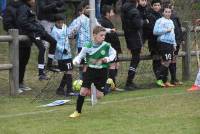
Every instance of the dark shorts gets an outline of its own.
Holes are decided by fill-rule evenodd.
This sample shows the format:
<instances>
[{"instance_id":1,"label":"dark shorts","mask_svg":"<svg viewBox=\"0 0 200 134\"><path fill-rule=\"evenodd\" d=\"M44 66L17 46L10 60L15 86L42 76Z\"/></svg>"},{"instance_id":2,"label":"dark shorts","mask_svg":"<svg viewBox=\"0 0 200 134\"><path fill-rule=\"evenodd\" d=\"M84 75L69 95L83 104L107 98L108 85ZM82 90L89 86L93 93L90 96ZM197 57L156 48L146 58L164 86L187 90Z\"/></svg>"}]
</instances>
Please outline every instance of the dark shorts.
<instances>
[{"instance_id":1,"label":"dark shorts","mask_svg":"<svg viewBox=\"0 0 200 134\"><path fill-rule=\"evenodd\" d=\"M65 60L58 60L58 66L61 71L69 71L73 69L72 59L67 59Z\"/></svg>"},{"instance_id":2,"label":"dark shorts","mask_svg":"<svg viewBox=\"0 0 200 134\"><path fill-rule=\"evenodd\" d=\"M86 60L84 59L82 59L80 63L81 64L86 64ZM78 48L78 53L80 53L82 49L83 48Z\"/></svg>"},{"instance_id":3,"label":"dark shorts","mask_svg":"<svg viewBox=\"0 0 200 134\"><path fill-rule=\"evenodd\" d=\"M171 44L166 43L162 42L158 42L160 43L160 53L163 61L168 61L173 59L173 45Z\"/></svg>"},{"instance_id":4,"label":"dark shorts","mask_svg":"<svg viewBox=\"0 0 200 134\"><path fill-rule=\"evenodd\" d=\"M107 80L108 76L108 69L106 68L100 69L96 69L88 67L83 78L83 82L82 87L89 88L89 89L91 88L91 84L94 83L94 84L98 90L102 92Z\"/></svg>"}]
</instances>

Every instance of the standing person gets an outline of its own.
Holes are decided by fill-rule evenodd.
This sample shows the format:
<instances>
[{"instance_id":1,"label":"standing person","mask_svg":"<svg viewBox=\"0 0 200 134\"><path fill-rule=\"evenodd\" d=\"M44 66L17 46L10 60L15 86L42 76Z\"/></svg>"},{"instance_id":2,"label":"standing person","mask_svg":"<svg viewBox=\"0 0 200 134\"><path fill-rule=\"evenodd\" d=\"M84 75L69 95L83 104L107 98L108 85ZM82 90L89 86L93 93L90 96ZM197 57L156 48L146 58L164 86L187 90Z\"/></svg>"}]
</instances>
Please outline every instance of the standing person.
<instances>
[{"instance_id":1,"label":"standing person","mask_svg":"<svg viewBox=\"0 0 200 134\"><path fill-rule=\"evenodd\" d=\"M159 0L152 0L151 3L151 10L150 8L148 18L149 22L147 26L146 34L148 35L148 46L152 60L153 71L155 76L157 80L159 79L158 72L159 72L159 68L161 65L161 60L159 50L160 49L159 45L157 41L157 35L155 35L154 36L153 31L155 24L156 20L157 20L162 17L161 12L160 14L161 8L161 1Z\"/></svg>"},{"instance_id":2,"label":"standing person","mask_svg":"<svg viewBox=\"0 0 200 134\"><path fill-rule=\"evenodd\" d=\"M158 38L157 40L160 45L160 49L162 60L161 67L160 65L159 72L159 78L156 82L157 85L161 87L170 86L170 83L167 82L167 78L168 70L170 64L173 58L173 53L176 49L176 42L174 30L175 28L173 21L169 18L171 18L171 14L172 12L170 8L168 7L164 7L163 10L163 17L157 20L154 27L153 33L158 36Z\"/></svg>"},{"instance_id":3,"label":"standing person","mask_svg":"<svg viewBox=\"0 0 200 134\"><path fill-rule=\"evenodd\" d=\"M52 65L52 60L53 60L56 47L56 40L49 35L45 30L43 26L36 20L36 16L34 11L32 9L35 5L35 0L22 0L22 4L17 11L17 24L19 27L20 34L28 35L31 40L32 41L33 41L39 50L38 61L39 80L47 80L48 78L45 73L44 70L45 66L44 62L44 58L45 48L43 44L42 40L48 41L50 43L50 47L48 57L47 69L48 68L53 70Z\"/></svg>"},{"instance_id":4,"label":"standing person","mask_svg":"<svg viewBox=\"0 0 200 134\"><path fill-rule=\"evenodd\" d=\"M79 117L81 113L85 97L91 95L90 87L93 82L97 89L97 98L99 98L103 96L107 93L107 89L103 87L105 87L107 79L108 68L109 66L109 62L113 61L116 56L116 51L112 48L110 44L104 41L105 37L106 31L103 27L99 26L96 26L93 31L93 41L85 44L85 45L79 54L73 61L74 65L80 64L81 60L81 59L86 58L87 63L88 67L86 72L83 78L83 83L80 91L80 95L78 97L76 107L76 111L69 116L69 117L74 118Z\"/></svg>"},{"instance_id":5,"label":"standing person","mask_svg":"<svg viewBox=\"0 0 200 134\"><path fill-rule=\"evenodd\" d=\"M90 30L90 26L89 9L89 1L87 0L85 0L83 4L83 14L82 14L72 21L73 22L69 25L68 30L68 35L71 36L75 35L76 34L77 36L76 41L77 41L76 45L77 45L78 52L79 54L81 50L85 43L89 42L91 39ZM81 80L83 76L85 71L86 71L86 66L84 66L80 68L80 78ZM105 28L106 30L106 32L110 33L111 31L115 31L115 29ZM96 25L100 25L97 20L96 18L95 21ZM81 63L81 64L85 64L84 58Z\"/></svg>"},{"instance_id":6,"label":"standing person","mask_svg":"<svg viewBox=\"0 0 200 134\"><path fill-rule=\"evenodd\" d=\"M95 0L95 15L97 19L100 19L101 17L101 0Z\"/></svg>"},{"instance_id":7,"label":"standing person","mask_svg":"<svg viewBox=\"0 0 200 134\"><path fill-rule=\"evenodd\" d=\"M24 84L24 77L26 69L26 64L27 66L30 56L31 50L31 46L32 44L30 40L26 40L24 41L20 41L19 44L19 89L16 91L19 93L23 93L21 92L31 90L31 88L30 88ZM17 12L18 8L22 5L22 2L19 0L13 0L9 2L8 5L5 10L5 14L3 16L3 24L4 30L8 32L9 29L18 29L18 27L16 23L17 16Z\"/></svg>"},{"instance_id":8,"label":"standing person","mask_svg":"<svg viewBox=\"0 0 200 134\"><path fill-rule=\"evenodd\" d=\"M116 80L115 80L116 78L119 64L118 61L118 54L122 52L119 39L117 33L115 32L110 32L112 33L107 33L105 39L106 42L111 43L111 46L116 50L117 54L116 59L110 64L109 71L109 78L111 78L114 82L115 86L116 84ZM113 17L114 13L112 6L106 5L105 4L102 8L102 16L100 20L99 21L100 23L103 27L108 28L114 29L114 25L112 24L111 19Z\"/></svg>"},{"instance_id":9,"label":"standing person","mask_svg":"<svg viewBox=\"0 0 200 134\"><path fill-rule=\"evenodd\" d=\"M142 18L144 23L143 24L142 35L143 39L143 43L145 43L145 42L148 38L147 26L149 22L148 18L149 14L148 16L149 12L147 10L147 0L139 0L138 6L137 9L139 10L141 17Z\"/></svg>"},{"instance_id":10,"label":"standing person","mask_svg":"<svg viewBox=\"0 0 200 134\"><path fill-rule=\"evenodd\" d=\"M132 82L135 76L137 67L140 61L140 57L141 49L143 45L142 35L143 21L137 8L139 0L128 0L123 4L121 14L122 14L121 19L122 17L122 27L124 31L125 39L126 39L127 47L130 51L132 55L132 57L128 73L127 82L126 80L125 90L132 90L138 88L135 84L135 83Z\"/></svg>"},{"instance_id":11,"label":"standing person","mask_svg":"<svg viewBox=\"0 0 200 134\"><path fill-rule=\"evenodd\" d=\"M65 10L66 12L65 4L63 0L39 0L38 3L38 16L37 14L39 21L40 19L40 22L47 32L50 34L52 29L54 25L55 19L56 14L62 14L64 15Z\"/></svg>"},{"instance_id":12,"label":"standing person","mask_svg":"<svg viewBox=\"0 0 200 134\"><path fill-rule=\"evenodd\" d=\"M57 93L55 94L68 96L73 93L72 90L72 71L73 67L72 60L72 56L69 42L67 32L67 26L64 24L65 20L65 16L61 14L57 14L55 17L55 25L52 30L51 34L53 38L57 41L57 45L55 53L55 59L58 60L58 65L60 70L64 72L64 74L60 83L59 87L56 92ZM64 90L65 86L67 86L67 90L66 91Z\"/></svg>"},{"instance_id":13,"label":"standing person","mask_svg":"<svg viewBox=\"0 0 200 134\"><path fill-rule=\"evenodd\" d=\"M177 79L176 75L177 67L176 63L178 55L179 49L180 49L180 45L184 43L183 38L183 33L181 27L182 27L181 24L179 17L178 17L174 8L174 5L171 5L172 11L171 20L173 21L175 28L175 37L177 45L176 48L176 52L175 50L174 54L171 64L169 66L169 71L171 75L171 79L170 83L174 85L182 85L183 83Z\"/></svg>"}]
</instances>

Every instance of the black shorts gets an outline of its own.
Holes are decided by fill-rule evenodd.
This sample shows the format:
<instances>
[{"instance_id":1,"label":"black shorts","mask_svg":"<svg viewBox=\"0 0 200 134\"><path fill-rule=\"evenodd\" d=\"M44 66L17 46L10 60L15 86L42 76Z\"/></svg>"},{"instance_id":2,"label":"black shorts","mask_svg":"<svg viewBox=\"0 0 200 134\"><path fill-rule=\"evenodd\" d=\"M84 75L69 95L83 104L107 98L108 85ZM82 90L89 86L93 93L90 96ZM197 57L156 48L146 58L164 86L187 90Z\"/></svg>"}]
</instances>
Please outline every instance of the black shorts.
<instances>
[{"instance_id":1,"label":"black shorts","mask_svg":"<svg viewBox=\"0 0 200 134\"><path fill-rule=\"evenodd\" d=\"M85 65L86 64L86 60L84 59L82 59L80 63L80 64L84 64ZM81 52L82 48L78 48L78 54Z\"/></svg>"},{"instance_id":2,"label":"black shorts","mask_svg":"<svg viewBox=\"0 0 200 134\"><path fill-rule=\"evenodd\" d=\"M173 59L173 45L171 44L166 43L162 42L158 42L160 43L160 53L163 61L168 61Z\"/></svg>"},{"instance_id":3,"label":"black shorts","mask_svg":"<svg viewBox=\"0 0 200 134\"><path fill-rule=\"evenodd\" d=\"M89 88L89 89L91 88L91 84L94 83L94 84L99 91L103 92L103 89L106 83L108 76L108 69L106 68L100 69L96 69L88 67L83 78L83 82L82 87Z\"/></svg>"},{"instance_id":4,"label":"black shorts","mask_svg":"<svg viewBox=\"0 0 200 134\"><path fill-rule=\"evenodd\" d=\"M58 60L58 66L61 71L69 71L73 69L72 59L66 59L64 60Z\"/></svg>"}]
</instances>

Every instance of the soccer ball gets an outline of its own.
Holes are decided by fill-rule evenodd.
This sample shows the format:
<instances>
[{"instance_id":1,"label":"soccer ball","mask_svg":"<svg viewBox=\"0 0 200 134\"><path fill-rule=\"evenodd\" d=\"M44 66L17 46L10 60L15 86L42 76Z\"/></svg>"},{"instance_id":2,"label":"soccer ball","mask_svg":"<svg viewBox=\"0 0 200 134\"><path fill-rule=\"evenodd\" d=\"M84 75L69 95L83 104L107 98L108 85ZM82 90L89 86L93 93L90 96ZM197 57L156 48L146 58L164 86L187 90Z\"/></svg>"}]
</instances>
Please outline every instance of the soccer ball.
<instances>
[{"instance_id":1,"label":"soccer ball","mask_svg":"<svg viewBox=\"0 0 200 134\"><path fill-rule=\"evenodd\" d=\"M106 83L110 85L111 90L115 90L115 86L114 81L110 78L108 78Z\"/></svg>"},{"instance_id":2,"label":"soccer ball","mask_svg":"<svg viewBox=\"0 0 200 134\"><path fill-rule=\"evenodd\" d=\"M80 91L83 81L81 80L76 80L74 81L73 82L73 90L76 91Z\"/></svg>"}]
</instances>

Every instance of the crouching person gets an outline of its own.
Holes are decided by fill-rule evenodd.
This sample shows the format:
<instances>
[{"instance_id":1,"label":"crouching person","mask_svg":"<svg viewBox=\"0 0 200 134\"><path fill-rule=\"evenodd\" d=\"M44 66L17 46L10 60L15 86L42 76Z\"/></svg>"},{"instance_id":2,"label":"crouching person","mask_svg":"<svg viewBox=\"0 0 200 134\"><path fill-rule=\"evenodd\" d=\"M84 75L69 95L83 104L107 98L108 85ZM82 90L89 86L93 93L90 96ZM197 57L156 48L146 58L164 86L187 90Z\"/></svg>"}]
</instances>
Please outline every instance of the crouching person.
<instances>
[{"instance_id":1,"label":"crouching person","mask_svg":"<svg viewBox=\"0 0 200 134\"><path fill-rule=\"evenodd\" d=\"M90 87L93 82L97 89L97 98L101 98L103 96L108 93L108 89L106 85L107 77L108 73L109 63L110 62L114 60L116 56L116 52L114 48L112 48L110 44L104 41L105 37L106 31L103 27L99 26L96 26L93 30L93 38L94 40L90 42L85 44L85 45L81 51L78 55L73 61L73 64L77 65L81 63L81 59L86 58L86 60L88 67L84 76L83 77L83 83L80 91L80 95L78 97L76 107L76 111L69 116L69 117L74 118L79 117L81 113L82 107L84 102L85 96L90 96L91 94Z\"/></svg>"}]
</instances>

